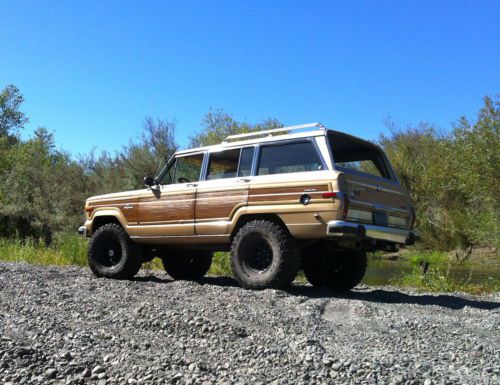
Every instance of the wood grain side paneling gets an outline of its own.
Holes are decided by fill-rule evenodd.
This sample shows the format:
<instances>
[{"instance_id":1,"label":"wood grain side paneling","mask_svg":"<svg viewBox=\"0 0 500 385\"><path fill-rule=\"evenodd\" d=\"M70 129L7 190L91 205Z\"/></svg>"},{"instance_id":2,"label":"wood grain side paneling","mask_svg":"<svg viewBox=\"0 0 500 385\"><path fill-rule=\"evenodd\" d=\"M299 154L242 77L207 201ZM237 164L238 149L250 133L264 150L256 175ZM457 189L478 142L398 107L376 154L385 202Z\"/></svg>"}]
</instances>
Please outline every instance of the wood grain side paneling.
<instances>
[{"instance_id":1,"label":"wood grain side paneling","mask_svg":"<svg viewBox=\"0 0 500 385\"><path fill-rule=\"evenodd\" d=\"M194 201L195 195L193 191L189 193L173 194L162 194L157 197L154 196L141 198L139 206L139 220L141 224L148 225L146 224L173 222L180 221L194 221Z\"/></svg>"},{"instance_id":2,"label":"wood grain side paneling","mask_svg":"<svg viewBox=\"0 0 500 385\"><path fill-rule=\"evenodd\" d=\"M348 190L347 192L352 204L355 205L357 201L385 205L389 207L394 207L400 209L406 209L408 204L408 199L406 195L402 195L398 193L393 193L383 190L379 191L375 188L360 186L355 183L350 183L348 180L347 185Z\"/></svg>"},{"instance_id":3,"label":"wood grain side paneling","mask_svg":"<svg viewBox=\"0 0 500 385\"><path fill-rule=\"evenodd\" d=\"M250 188L248 202L251 203L257 203L268 202L272 203L296 201L298 202L301 196L305 194L310 195L313 201L323 200L322 193L329 190L329 186L325 184L326 185L310 185L287 187L282 187L268 188L270 187L260 188L256 187ZM331 199L325 199L325 201L331 202Z\"/></svg>"},{"instance_id":4,"label":"wood grain side paneling","mask_svg":"<svg viewBox=\"0 0 500 385\"><path fill-rule=\"evenodd\" d=\"M138 220L138 205L137 207L138 198L133 199L126 199L110 200L93 202L89 205L94 208L94 212L99 209L110 208L116 208L120 210L126 219L128 223L136 223Z\"/></svg>"},{"instance_id":5,"label":"wood grain side paneling","mask_svg":"<svg viewBox=\"0 0 500 385\"><path fill-rule=\"evenodd\" d=\"M245 205L248 197L248 188L244 188L240 189L219 191L197 191L196 206L195 212L196 216L196 221L201 221L211 219L229 219L233 210Z\"/></svg>"}]
</instances>

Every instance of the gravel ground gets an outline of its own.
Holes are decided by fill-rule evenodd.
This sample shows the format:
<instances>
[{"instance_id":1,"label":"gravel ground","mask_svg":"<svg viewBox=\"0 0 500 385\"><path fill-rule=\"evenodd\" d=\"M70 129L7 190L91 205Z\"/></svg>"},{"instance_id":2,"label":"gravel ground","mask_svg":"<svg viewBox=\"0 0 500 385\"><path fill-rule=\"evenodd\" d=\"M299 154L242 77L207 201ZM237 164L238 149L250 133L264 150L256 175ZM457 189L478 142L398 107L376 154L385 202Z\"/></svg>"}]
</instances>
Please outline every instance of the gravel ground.
<instances>
[{"instance_id":1,"label":"gravel ground","mask_svg":"<svg viewBox=\"0 0 500 385\"><path fill-rule=\"evenodd\" d=\"M338 295L300 285L287 292L275 290L247 291L237 287L233 279L209 277L200 282L171 281L163 272L144 271L133 281L118 281L94 278L87 269L31 266L24 264L0 263L0 384L204 384L496 384L500 383L500 294L478 297L455 294L418 294L387 287L359 287L350 294Z\"/></svg>"}]
</instances>

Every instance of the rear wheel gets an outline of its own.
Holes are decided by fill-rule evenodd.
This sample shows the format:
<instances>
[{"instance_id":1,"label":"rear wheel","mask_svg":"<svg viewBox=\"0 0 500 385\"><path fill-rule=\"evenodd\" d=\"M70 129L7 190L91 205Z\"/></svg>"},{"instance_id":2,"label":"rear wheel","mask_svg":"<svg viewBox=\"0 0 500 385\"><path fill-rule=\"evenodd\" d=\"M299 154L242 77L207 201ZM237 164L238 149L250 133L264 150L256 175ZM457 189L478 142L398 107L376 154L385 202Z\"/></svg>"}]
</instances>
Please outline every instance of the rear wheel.
<instances>
[{"instance_id":1,"label":"rear wheel","mask_svg":"<svg viewBox=\"0 0 500 385\"><path fill-rule=\"evenodd\" d=\"M210 268L212 261L213 253L204 251L193 251L191 252L179 253L179 252L173 255L162 257L162 261L165 271L173 278L179 280L195 280L203 278Z\"/></svg>"},{"instance_id":2,"label":"rear wheel","mask_svg":"<svg viewBox=\"0 0 500 385\"><path fill-rule=\"evenodd\" d=\"M305 250L303 257L303 268L305 276L312 285L316 287L327 287L335 291L341 292L350 290L360 283L365 273L367 265L367 259L365 251L351 250L337 250L330 247L326 244L319 244Z\"/></svg>"},{"instance_id":3,"label":"rear wheel","mask_svg":"<svg viewBox=\"0 0 500 385\"><path fill-rule=\"evenodd\" d=\"M294 279L299 269L300 263L300 255L292 238L282 226L274 222L263 220L255 220L244 225L238 232L231 245L231 264L234 275L242 287L250 289L279 288L287 287Z\"/></svg>"},{"instance_id":4,"label":"rear wheel","mask_svg":"<svg viewBox=\"0 0 500 385\"><path fill-rule=\"evenodd\" d=\"M132 242L124 229L118 224L111 223L104 225L97 229L91 238L88 249L88 261L90 269L96 276L121 279L128 279L133 277L140 270L141 262L136 245Z\"/></svg>"}]
</instances>

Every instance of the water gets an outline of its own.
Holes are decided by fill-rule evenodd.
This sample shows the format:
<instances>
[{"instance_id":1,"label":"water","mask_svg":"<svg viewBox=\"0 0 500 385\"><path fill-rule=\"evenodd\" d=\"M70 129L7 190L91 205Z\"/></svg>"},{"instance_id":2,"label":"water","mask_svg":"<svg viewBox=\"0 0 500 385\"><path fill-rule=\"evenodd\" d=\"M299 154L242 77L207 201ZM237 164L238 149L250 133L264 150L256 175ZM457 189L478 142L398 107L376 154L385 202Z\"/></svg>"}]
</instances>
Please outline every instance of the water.
<instances>
[{"instance_id":1,"label":"water","mask_svg":"<svg viewBox=\"0 0 500 385\"><path fill-rule=\"evenodd\" d=\"M412 270L413 266L406 260L399 258L394 260L384 259L370 259L368 265L367 271L362 282L369 285L385 285L390 284L390 280ZM449 273L452 278L458 280L467 280L471 283L480 283L493 278L494 279L500 280L500 263L474 264L461 265L455 264L450 267L446 264L431 264L428 268L438 268L442 271L446 272L448 268L450 269Z\"/></svg>"}]
</instances>

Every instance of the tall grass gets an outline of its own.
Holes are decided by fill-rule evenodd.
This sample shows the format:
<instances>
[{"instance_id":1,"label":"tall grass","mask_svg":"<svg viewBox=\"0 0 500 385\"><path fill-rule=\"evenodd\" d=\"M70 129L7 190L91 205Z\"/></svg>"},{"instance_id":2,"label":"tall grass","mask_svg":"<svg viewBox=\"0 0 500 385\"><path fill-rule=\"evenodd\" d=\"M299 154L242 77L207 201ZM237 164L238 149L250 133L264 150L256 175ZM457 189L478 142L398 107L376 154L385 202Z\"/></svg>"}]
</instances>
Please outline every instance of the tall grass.
<instances>
[{"instance_id":1,"label":"tall grass","mask_svg":"<svg viewBox=\"0 0 500 385\"><path fill-rule=\"evenodd\" d=\"M55 265L66 266L70 265L87 266L87 247L88 241L76 235L70 234L60 234L49 247L42 241L29 239L25 240L0 238L0 260L10 262L24 262L32 264L47 265ZM228 252L215 252L212 265L208 274L219 276L231 276L231 271ZM156 258L151 261L144 263L142 268L153 270L164 270L160 258Z\"/></svg>"},{"instance_id":2,"label":"tall grass","mask_svg":"<svg viewBox=\"0 0 500 385\"><path fill-rule=\"evenodd\" d=\"M419 291L438 292L453 292L460 291L476 294L500 291L500 280L492 278L479 284L471 283L470 279L452 277L449 270L454 264L463 263L455 261L449 253L434 251L425 252L415 251L405 253L404 258L409 260L413 267L411 271L400 275L392 280L391 284L402 287L412 287ZM50 246L41 241L31 240L20 240L0 238L0 260L11 262L23 262L42 265L56 265L65 266L72 265L87 266L87 240L72 234L60 234ZM232 276L229 253L225 252L216 252L208 274L214 276ZM160 259L156 258L151 261L143 264L143 268L153 270L164 270ZM428 262L430 267L425 275L419 265L421 261ZM297 277L297 282L306 283L305 278L302 273ZM380 258L379 254L373 254L371 258Z\"/></svg>"},{"instance_id":3,"label":"tall grass","mask_svg":"<svg viewBox=\"0 0 500 385\"><path fill-rule=\"evenodd\" d=\"M42 241L30 239L25 240L0 238L0 260L12 262L25 262L33 264L50 265L76 265L83 266L87 264L87 242L86 240L71 234L65 234L57 237L52 245L48 246Z\"/></svg>"},{"instance_id":4,"label":"tall grass","mask_svg":"<svg viewBox=\"0 0 500 385\"><path fill-rule=\"evenodd\" d=\"M500 280L493 278L487 280L480 283L472 283L468 278L455 278L450 275L450 269L444 271L436 268L423 273L420 268L414 267L412 271L401 275L391 280L391 285L402 287L411 287L420 292L465 292L473 294L480 294L500 291Z\"/></svg>"}]
</instances>

